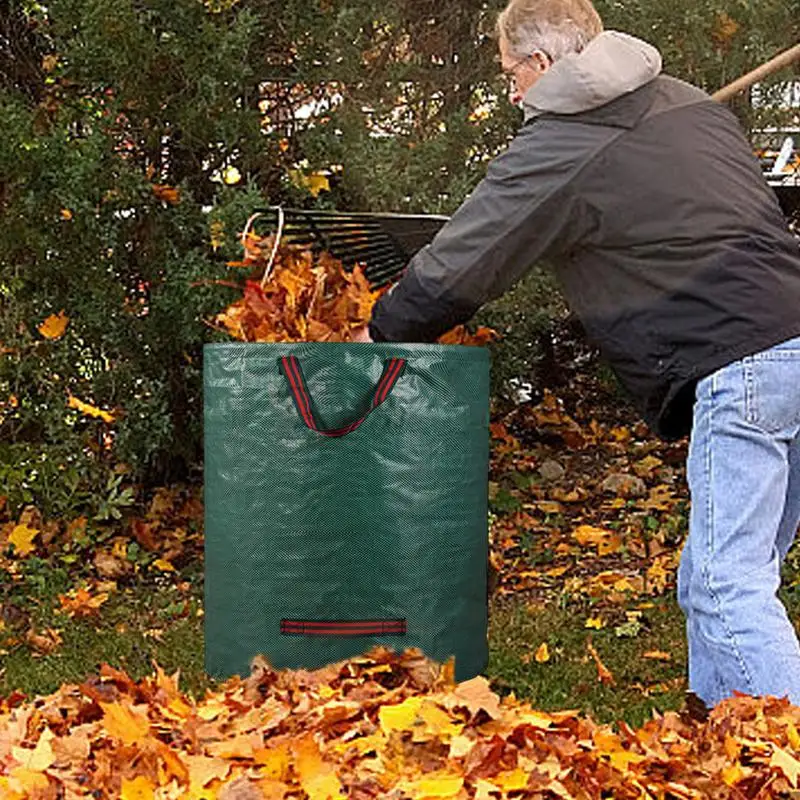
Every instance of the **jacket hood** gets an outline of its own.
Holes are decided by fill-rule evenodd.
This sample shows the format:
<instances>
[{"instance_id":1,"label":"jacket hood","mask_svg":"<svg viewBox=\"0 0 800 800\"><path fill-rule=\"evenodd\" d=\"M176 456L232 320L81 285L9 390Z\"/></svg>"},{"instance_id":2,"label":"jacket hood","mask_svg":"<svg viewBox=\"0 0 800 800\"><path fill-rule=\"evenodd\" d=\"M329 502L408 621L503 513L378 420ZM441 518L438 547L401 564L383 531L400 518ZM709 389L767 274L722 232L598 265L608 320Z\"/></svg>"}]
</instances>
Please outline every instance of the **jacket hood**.
<instances>
[{"instance_id":1,"label":"jacket hood","mask_svg":"<svg viewBox=\"0 0 800 800\"><path fill-rule=\"evenodd\" d=\"M581 52L560 59L530 88L523 98L522 105L526 120L544 113L576 114L602 106L623 95L637 89L657 77L661 71L662 61L659 51L651 45L630 35L615 31L605 31L593 39Z\"/></svg>"}]
</instances>

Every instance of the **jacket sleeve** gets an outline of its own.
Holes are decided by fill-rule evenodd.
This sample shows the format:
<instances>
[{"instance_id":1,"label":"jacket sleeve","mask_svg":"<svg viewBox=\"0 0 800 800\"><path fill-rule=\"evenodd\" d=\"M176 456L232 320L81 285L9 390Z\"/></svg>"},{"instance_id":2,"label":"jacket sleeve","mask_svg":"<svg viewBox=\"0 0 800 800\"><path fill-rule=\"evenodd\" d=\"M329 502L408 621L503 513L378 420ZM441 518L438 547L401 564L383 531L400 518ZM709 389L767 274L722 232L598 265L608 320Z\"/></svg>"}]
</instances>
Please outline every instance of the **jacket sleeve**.
<instances>
[{"instance_id":1,"label":"jacket sleeve","mask_svg":"<svg viewBox=\"0 0 800 800\"><path fill-rule=\"evenodd\" d=\"M543 256L552 256L580 237L590 223L591 214L584 208L572 189L572 180L585 160L553 135L523 128L506 151L491 162L486 176L440 231L432 242L414 256L400 281L376 303L369 329L374 341L431 342L455 325L466 321L485 303L498 297L510 288ZM529 129L540 127L535 123Z\"/></svg>"}]
</instances>

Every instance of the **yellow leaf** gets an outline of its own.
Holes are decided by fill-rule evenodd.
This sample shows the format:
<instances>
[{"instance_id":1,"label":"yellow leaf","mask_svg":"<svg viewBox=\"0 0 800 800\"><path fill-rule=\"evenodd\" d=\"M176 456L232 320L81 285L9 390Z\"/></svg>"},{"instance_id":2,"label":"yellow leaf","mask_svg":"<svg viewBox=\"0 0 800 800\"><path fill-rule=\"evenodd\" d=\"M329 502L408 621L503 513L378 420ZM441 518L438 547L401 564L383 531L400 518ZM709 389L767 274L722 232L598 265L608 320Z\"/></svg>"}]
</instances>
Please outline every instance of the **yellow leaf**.
<instances>
[{"instance_id":1,"label":"yellow leaf","mask_svg":"<svg viewBox=\"0 0 800 800\"><path fill-rule=\"evenodd\" d=\"M8 542L14 546L15 554L24 556L29 554L36 549L33 544L33 540L39 533L39 529L31 528L24 524L20 524L15 526L8 538Z\"/></svg>"},{"instance_id":2,"label":"yellow leaf","mask_svg":"<svg viewBox=\"0 0 800 800\"><path fill-rule=\"evenodd\" d=\"M283 780L288 778L290 765L292 761L292 755L290 751L289 744L284 742L277 746L273 746L256 750L253 757L255 762L261 766L261 776L268 779L275 780Z\"/></svg>"},{"instance_id":3,"label":"yellow leaf","mask_svg":"<svg viewBox=\"0 0 800 800\"><path fill-rule=\"evenodd\" d=\"M776 745L773 745L773 749L769 764L772 767L776 767L782 771L793 787L797 787L798 783L798 776L800 776L800 762L789 753Z\"/></svg>"},{"instance_id":4,"label":"yellow leaf","mask_svg":"<svg viewBox=\"0 0 800 800\"><path fill-rule=\"evenodd\" d=\"M537 663L542 663L548 662L550 658L550 654L548 646L546 642L543 642L538 648L536 652L534 657Z\"/></svg>"},{"instance_id":5,"label":"yellow leaf","mask_svg":"<svg viewBox=\"0 0 800 800\"><path fill-rule=\"evenodd\" d=\"M490 780L493 784L504 792L517 791L525 789L529 779L529 773L518 767L516 769L499 773L499 774Z\"/></svg>"},{"instance_id":6,"label":"yellow leaf","mask_svg":"<svg viewBox=\"0 0 800 800\"><path fill-rule=\"evenodd\" d=\"M48 339L58 339L64 334L69 322L69 318L65 313L63 309L57 314L50 314L38 328L39 333L44 337Z\"/></svg>"},{"instance_id":7,"label":"yellow leaf","mask_svg":"<svg viewBox=\"0 0 800 800\"><path fill-rule=\"evenodd\" d=\"M296 757L294 765L301 786L308 796L308 800L335 800L339 797L342 787L333 765L323 760L318 747L312 735L307 735L291 745Z\"/></svg>"},{"instance_id":8,"label":"yellow leaf","mask_svg":"<svg viewBox=\"0 0 800 800\"><path fill-rule=\"evenodd\" d=\"M71 210L67 208L62 208L60 212L61 218L68 221L73 219L73 214Z\"/></svg>"},{"instance_id":9,"label":"yellow leaf","mask_svg":"<svg viewBox=\"0 0 800 800\"><path fill-rule=\"evenodd\" d=\"M330 187L328 178L324 173L320 172L305 173L301 170L289 170L288 174L292 183L299 188L305 188L312 196L316 197L322 191L329 191Z\"/></svg>"},{"instance_id":10,"label":"yellow leaf","mask_svg":"<svg viewBox=\"0 0 800 800\"><path fill-rule=\"evenodd\" d=\"M150 734L150 723L146 713L128 704L123 702L105 703L101 702L100 705L104 713L102 724L108 734L121 741L126 745L130 745L144 741Z\"/></svg>"},{"instance_id":11,"label":"yellow leaf","mask_svg":"<svg viewBox=\"0 0 800 800\"><path fill-rule=\"evenodd\" d=\"M417 721L423 698L418 696L411 696L400 704L383 706L379 710L379 724L384 733L388 734L392 731L404 731L411 730Z\"/></svg>"},{"instance_id":12,"label":"yellow leaf","mask_svg":"<svg viewBox=\"0 0 800 800\"><path fill-rule=\"evenodd\" d=\"M461 776L444 774L439 776L432 775L410 782L403 781L399 787L412 797L425 798L450 798L460 793L465 779Z\"/></svg>"},{"instance_id":13,"label":"yellow leaf","mask_svg":"<svg viewBox=\"0 0 800 800\"><path fill-rule=\"evenodd\" d=\"M518 715L520 722L526 724L536 727L546 729L550 727L554 724L554 720L551 715L546 714L542 712L531 709L523 709Z\"/></svg>"},{"instance_id":14,"label":"yellow leaf","mask_svg":"<svg viewBox=\"0 0 800 800\"><path fill-rule=\"evenodd\" d=\"M591 545L596 545L598 549L598 554L601 556L617 552L622 547L622 540L619 535L607 530L588 525L581 525L573 532L573 536L582 546Z\"/></svg>"},{"instance_id":15,"label":"yellow leaf","mask_svg":"<svg viewBox=\"0 0 800 800\"><path fill-rule=\"evenodd\" d=\"M599 617L591 617L586 620L585 628L594 629L600 630L606 626L606 622L603 618Z\"/></svg>"},{"instance_id":16,"label":"yellow leaf","mask_svg":"<svg viewBox=\"0 0 800 800\"><path fill-rule=\"evenodd\" d=\"M722 770L721 775L723 782L727 785L731 787L744 777L744 773L739 763L734 764L730 765Z\"/></svg>"},{"instance_id":17,"label":"yellow leaf","mask_svg":"<svg viewBox=\"0 0 800 800\"><path fill-rule=\"evenodd\" d=\"M216 698L209 698L198 708L197 713L198 717L205 721L212 721L228 708L223 702Z\"/></svg>"},{"instance_id":18,"label":"yellow leaf","mask_svg":"<svg viewBox=\"0 0 800 800\"><path fill-rule=\"evenodd\" d=\"M26 796L16 791L12 790L11 782L8 778L0 777L0 796L5 800L25 800Z\"/></svg>"},{"instance_id":19,"label":"yellow leaf","mask_svg":"<svg viewBox=\"0 0 800 800\"><path fill-rule=\"evenodd\" d=\"M424 723L424 727L415 729L412 741L419 742L428 741L434 737L446 742L454 736L460 734L465 725L454 722L446 712L431 702L426 700L422 705L419 712L419 718Z\"/></svg>"},{"instance_id":20,"label":"yellow leaf","mask_svg":"<svg viewBox=\"0 0 800 800\"><path fill-rule=\"evenodd\" d=\"M641 478L647 478L659 467L663 465L663 461L655 456L649 455L634 464L633 467L634 472Z\"/></svg>"},{"instance_id":21,"label":"yellow leaf","mask_svg":"<svg viewBox=\"0 0 800 800\"><path fill-rule=\"evenodd\" d=\"M622 772L628 771L630 763L636 764L646 760L645 756L621 749L612 752L608 755L612 766Z\"/></svg>"},{"instance_id":22,"label":"yellow leaf","mask_svg":"<svg viewBox=\"0 0 800 800\"><path fill-rule=\"evenodd\" d=\"M40 736L36 746L32 749L17 747L12 747L12 754L22 767L33 772L43 772L49 768L55 761L55 757L52 746L52 742L56 737L49 728L45 728Z\"/></svg>"},{"instance_id":23,"label":"yellow leaf","mask_svg":"<svg viewBox=\"0 0 800 800\"><path fill-rule=\"evenodd\" d=\"M13 769L11 772L9 785L15 793L19 791L23 793L18 796L27 800L33 796L41 796L37 793L47 790L50 784L46 775L41 772L33 770L21 766ZM6 796L2 795L3 800L7 800Z\"/></svg>"},{"instance_id":24,"label":"yellow leaf","mask_svg":"<svg viewBox=\"0 0 800 800\"><path fill-rule=\"evenodd\" d=\"M139 776L131 780L122 778L120 800L153 800L155 788L151 782L143 776Z\"/></svg>"},{"instance_id":25,"label":"yellow leaf","mask_svg":"<svg viewBox=\"0 0 800 800\"><path fill-rule=\"evenodd\" d=\"M800 750L800 735L797 730L794 724L790 721L787 726L787 735L789 743L794 750Z\"/></svg>"},{"instance_id":26,"label":"yellow leaf","mask_svg":"<svg viewBox=\"0 0 800 800\"><path fill-rule=\"evenodd\" d=\"M225 242L225 227L223 222L219 220L216 220L210 223L210 242L211 246L214 251L218 250Z\"/></svg>"},{"instance_id":27,"label":"yellow leaf","mask_svg":"<svg viewBox=\"0 0 800 800\"><path fill-rule=\"evenodd\" d=\"M75 409L86 415L102 419L105 423L110 423L114 421L114 416L110 413L84 402L70 395L68 401L68 407Z\"/></svg>"},{"instance_id":28,"label":"yellow leaf","mask_svg":"<svg viewBox=\"0 0 800 800\"><path fill-rule=\"evenodd\" d=\"M152 562L152 566L157 569L164 572L177 572L176 568L168 561L164 559L158 559Z\"/></svg>"}]
</instances>

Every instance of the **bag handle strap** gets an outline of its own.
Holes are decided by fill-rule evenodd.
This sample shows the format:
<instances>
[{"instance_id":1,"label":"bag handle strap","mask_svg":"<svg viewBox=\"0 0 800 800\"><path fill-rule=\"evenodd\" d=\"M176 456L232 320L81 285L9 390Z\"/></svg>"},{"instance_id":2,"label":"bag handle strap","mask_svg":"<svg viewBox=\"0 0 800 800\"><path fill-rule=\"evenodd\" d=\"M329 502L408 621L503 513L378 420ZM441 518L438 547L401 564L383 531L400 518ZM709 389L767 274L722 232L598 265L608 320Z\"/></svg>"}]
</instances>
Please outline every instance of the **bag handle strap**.
<instances>
[{"instance_id":1,"label":"bag handle strap","mask_svg":"<svg viewBox=\"0 0 800 800\"><path fill-rule=\"evenodd\" d=\"M341 428L330 430L323 430L318 426L313 414L310 396L302 372L299 360L294 356L283 356L281 360L281 367L287 379L297 409L308 428L324 436L331 437L341 437L357 429L372 411L384 402L391 393L404 369L407 361L401 358L391 358L386 360L383 372L374 391L371 404L366 413L356 420Z\"/></svg>"}]
</instances>

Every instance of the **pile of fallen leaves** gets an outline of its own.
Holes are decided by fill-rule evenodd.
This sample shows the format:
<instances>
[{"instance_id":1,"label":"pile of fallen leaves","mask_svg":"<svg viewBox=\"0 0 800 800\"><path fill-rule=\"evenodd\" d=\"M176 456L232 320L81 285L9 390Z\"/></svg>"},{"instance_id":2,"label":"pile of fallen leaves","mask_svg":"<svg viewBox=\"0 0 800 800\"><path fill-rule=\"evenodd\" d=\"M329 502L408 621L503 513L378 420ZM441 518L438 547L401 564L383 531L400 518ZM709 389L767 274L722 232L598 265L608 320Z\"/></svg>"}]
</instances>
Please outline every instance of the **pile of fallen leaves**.
<instances>
[{"instance_id":1,"label":"pile of fallen leaves","mask_svg":"<svg viewBox=\"0 0 800 800\"><path fill-rule=\"evenodd\" d=\"M509 696L501 700L482 677L454 684L452 664L437 665L411 649L400 655L379 647L367 654L314 671L275 671L259 656L248 679L234 677L198 702L178 691L178 675L169 676L157 666L154 676L137 682L108 665L81 685L63 685L58 692L29 704L14 696L0 702L0 794L5 800L97 797L127 800L282 800L286 797L331 800L345 796L359 800L381 797L498 800L505 798L768 798L793 795L800 773L800 709L781 700L738 697L720 704L703 724L669 711L635 730L620 722L617 731L571 711L543 713Z\"/></svg>"},{"instance_id":2,"label":"pile of fallen leaves","mask_svg":"<svg viewBox=\"0 0 800 800\"><path fill-rule=\"evenodd\" d=\"M213 324L239 340L249 342L352 342L353 335L370 321L373 305L388 287L373 290L360 264L348 271L341 261L324 251L315 253L309 249L289 244L276 244L273 236L261 237L249 231L244 238L245 256L241 262L230 262L229 266L248 270L249 274L243 284L222 282L243 290L242 296L217 315ZM442 344L484 345L497 335L489 328L479 328L473 335L463 326L458 326L439 339Z\"/></svg>"}]
</instances>

